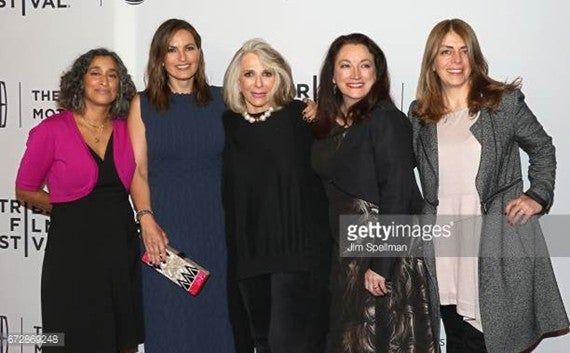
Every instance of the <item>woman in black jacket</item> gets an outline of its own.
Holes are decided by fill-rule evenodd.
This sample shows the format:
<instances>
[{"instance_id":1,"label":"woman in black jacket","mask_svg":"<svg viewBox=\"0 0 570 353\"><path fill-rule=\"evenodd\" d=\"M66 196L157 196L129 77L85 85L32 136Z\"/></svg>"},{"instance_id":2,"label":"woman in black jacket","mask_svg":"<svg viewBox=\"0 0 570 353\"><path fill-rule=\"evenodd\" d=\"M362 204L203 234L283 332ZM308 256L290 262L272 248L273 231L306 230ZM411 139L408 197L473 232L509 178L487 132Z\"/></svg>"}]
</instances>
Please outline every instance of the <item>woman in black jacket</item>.
<instances>
[{"instance_id":1,"label":"woman in black jacket","mask_svg":"<svg viewBox=\"0 0 570 353\"><path fill-rule=\"evenodd\" d=\"M313 165L321 177L328 195L331 226L336 247L332 254L339 254L339 243L346 234L339 224L339 217L346 214L359 215L365 223L379 220L378 216L411 214L421 198L415 181L411 126L404 114L395 107L390 97L390 84L385 56L377 44L363 34L356 33L338 37L331 45L320 73L319 103L315 128L318 140L313 147ZM340 255L333 260L330 346L333 352L433 352L437 350L429 312L429 293L422 260L417 258L389 257L345 257Z\"/></svg>"}]
</instances>

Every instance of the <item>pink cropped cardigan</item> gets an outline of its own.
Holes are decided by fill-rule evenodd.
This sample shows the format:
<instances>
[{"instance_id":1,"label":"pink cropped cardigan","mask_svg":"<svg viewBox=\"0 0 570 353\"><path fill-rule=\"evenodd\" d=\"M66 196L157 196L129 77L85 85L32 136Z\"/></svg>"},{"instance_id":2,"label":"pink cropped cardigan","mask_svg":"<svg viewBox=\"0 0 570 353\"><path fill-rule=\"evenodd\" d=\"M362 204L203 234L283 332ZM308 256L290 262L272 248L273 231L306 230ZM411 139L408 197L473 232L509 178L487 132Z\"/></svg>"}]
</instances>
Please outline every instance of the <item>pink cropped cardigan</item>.
<instances>
[{"instance_id":1,"label":"pink cropped cardigan","mask_svg":"<svg viewBox=\"0 0 570 353\"><path fill-rule=\"evenodd\" d=\"M27 191L37 191L46 184L49 191L49 199L51 203L58 203L76 200L88 195L93 189L98 179L98 168L96 163L81 135L71 111L66 110L44 120L30 131L27 143L27 147L19 167L16 182L16 188ZM113 154L115 166L120 179L126 190L128 191L134 174L135 166L134 154L127 130L126 122L121 120L113 120Z\"/></svg>"}]
</instances>

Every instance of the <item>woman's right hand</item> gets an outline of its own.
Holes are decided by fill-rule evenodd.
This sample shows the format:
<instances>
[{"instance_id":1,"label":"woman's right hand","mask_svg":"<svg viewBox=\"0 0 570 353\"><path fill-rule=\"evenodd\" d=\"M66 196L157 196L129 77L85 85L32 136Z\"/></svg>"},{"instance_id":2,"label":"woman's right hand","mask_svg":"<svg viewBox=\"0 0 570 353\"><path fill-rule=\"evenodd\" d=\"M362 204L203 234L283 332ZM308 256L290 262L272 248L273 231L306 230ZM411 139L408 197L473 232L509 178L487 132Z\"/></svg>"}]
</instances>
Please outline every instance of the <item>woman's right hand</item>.
<instances>
[{"instance_id":1,"label":"woman's right hand","mask_svg":"<svg viewBox=\"0 0 570 353\"><path fill-rule=\"evenodd\" d=\"M16 197L20 202L24 203L24 202L30 205L40 209L45 212L49 213L52 209L52 205L49 200L49 193L48 193L42 189L37 191L31 191L23 190L19 188L16 188L15 193L16 193Z\"/></svg>"},{"instance_id":2,"label":"woman's right hand","mask_svg":"<svg viewBox=\"0 0 570 353\"><path fill-rule=\"evenodd\" d=\"M156 266L160 264L161 262L166 261L166 245L168 245L168 238L166 234L156 221L152 215L148 215L141 218L140 223L143 242L151 263Z\"/></svg>"},{"instance_id":3,"label":"woman's right hand","mask_svg":"<svg viewBox=\"0 0 570 353\"><path fill-rule=\"evenodd\" d=\"M129 134L133 146L133 150L135 157L136 166L130 190L132 200L136 209L141 210L147 210L142 214L137 217L140 223L142 240L150 261L153 265L157 265L166 260L166 252L165 247L168 243L168 239L165 232L157 223L152 212L148 211L152 209L148 179L148 169L147 146L145 128L140 109L140 96L136 95L131 102L129 114L127 121Z\"/></svg>"}]
</instances>

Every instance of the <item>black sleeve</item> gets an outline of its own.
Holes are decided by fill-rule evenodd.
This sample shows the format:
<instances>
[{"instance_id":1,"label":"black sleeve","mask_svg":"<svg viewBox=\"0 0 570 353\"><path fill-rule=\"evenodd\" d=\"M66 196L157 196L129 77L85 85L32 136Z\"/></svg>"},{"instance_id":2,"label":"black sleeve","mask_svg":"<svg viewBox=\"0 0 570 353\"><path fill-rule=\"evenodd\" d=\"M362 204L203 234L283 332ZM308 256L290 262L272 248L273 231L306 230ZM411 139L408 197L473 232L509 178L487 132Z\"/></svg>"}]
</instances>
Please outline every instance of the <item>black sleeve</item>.
<instances>
[{"instance_id":1,"label":"black sleeve","mask_svg":"<svg viewBox=\"0 0 570 353\"><path fill-rule=\"evenodd\" d=\"M407 215L413 213L413 206L421 203L416 201L420 196L414 174L414 158L412 146L412 137L411 124L404 114L396 109L379 111L378 116L373 116L374 121L370 130L370 138L374 155L375 170L379 193L379 215ZM385 257L375 257L370 264L370 269L389 280L395 258Z\"/></svg>"},{"instance_id":2,"label":"black sleeve","mask_svg":"<svg viewBox=\"0 0 570 353\"><path fill-rule=\"evenodd\" d=\"M404 115L398 111L387 111L371 131L371 139L373 146L376 176L380 193L380 201L379 208L380 214L389 215L401 215L412 213L410 208L417 185L413 171L414 167L414 157L412 147L412 138L411 125Z\"/></svg>"}]
</instances>

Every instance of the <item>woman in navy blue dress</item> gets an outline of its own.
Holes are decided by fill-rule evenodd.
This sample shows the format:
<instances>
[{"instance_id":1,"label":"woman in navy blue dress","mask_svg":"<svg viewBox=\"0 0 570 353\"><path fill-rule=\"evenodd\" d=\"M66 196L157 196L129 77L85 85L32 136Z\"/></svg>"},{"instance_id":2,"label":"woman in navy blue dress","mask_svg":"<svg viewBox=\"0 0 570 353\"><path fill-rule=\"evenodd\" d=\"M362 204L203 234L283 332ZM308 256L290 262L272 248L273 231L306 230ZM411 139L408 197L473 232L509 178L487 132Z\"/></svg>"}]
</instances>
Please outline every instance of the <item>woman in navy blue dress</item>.
<instances>
[{"instance_id":1,"label":"woman in navy blue dress","mask_svg":"<svg viewBox=\"0 0 570 353\"><path fill-rule=\"evenodd\" d=\"M165 245L168 244L181 251L211 272L211 276L198 296L190 296L150 267L143 268L143 292L146 330L145 353L198 352L225 353L234 351L233 336L228 314L226 276L227 268L223 210L221 200L221 156L224 144L224 133L221 119L224 106L219 88L209 86L206 79L200 36L192 26L183 20L169 19L156 30L151 44L147 69L147 89L133 100L129 117L129 127L137 165L132 187L132 195L141 227L144 246L152 263L157 264L165 259Z\"/></svg>"}]
</instances>

